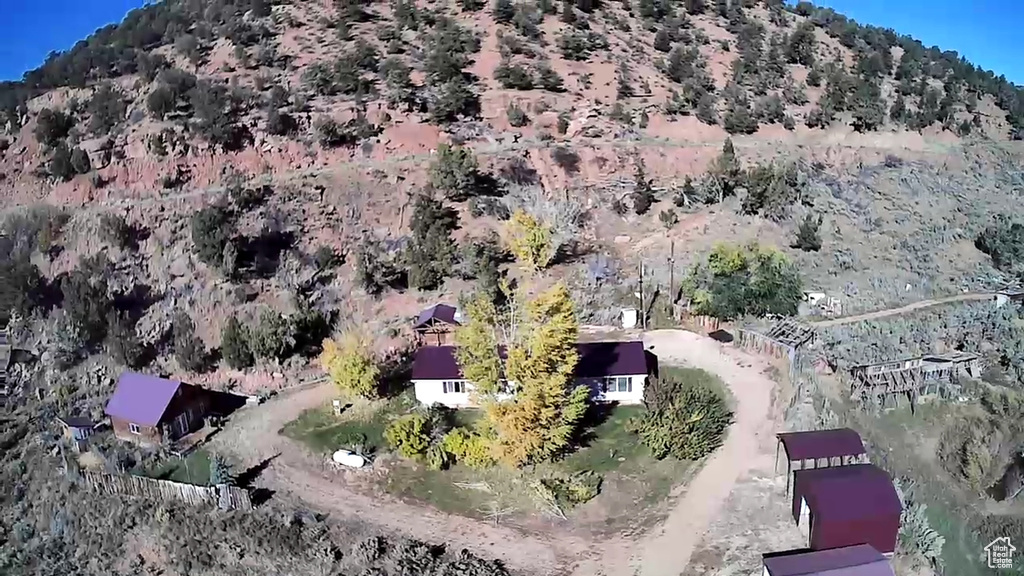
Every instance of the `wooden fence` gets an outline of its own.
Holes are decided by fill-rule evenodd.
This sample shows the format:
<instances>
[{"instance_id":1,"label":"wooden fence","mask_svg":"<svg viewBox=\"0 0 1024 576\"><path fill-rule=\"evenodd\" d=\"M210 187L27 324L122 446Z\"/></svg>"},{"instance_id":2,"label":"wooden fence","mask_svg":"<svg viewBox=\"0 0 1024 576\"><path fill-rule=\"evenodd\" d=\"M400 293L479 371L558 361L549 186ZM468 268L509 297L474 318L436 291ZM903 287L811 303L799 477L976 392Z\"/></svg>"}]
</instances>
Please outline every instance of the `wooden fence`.
<instances>
[{"instance_id":1,"label":"wooden fence","mask_svg":"<svg viewBox=\"0 0 1024 576\"><path fill-rule=\"evenodd\" d=\"M701 315L692 315L685 313L680 316L680 323L685 327L696 332L712 333L720 329L722 322L717 318L711 316Z\"/></svg>"},{"instance_id":2,"label":"wooden fence","mask_svg":"<svg viewBox=\"0 0 1024 576\"><path fill-rule=\"evenodd\" d=\"M85 484L89 489L102 494L121 495L182 502L186 504L218 508L226 510L253 510L253 505L248 490L226 485L202 486L130 475L121 476L97 473L84 473Z\"/></svg>"}]
</instances>

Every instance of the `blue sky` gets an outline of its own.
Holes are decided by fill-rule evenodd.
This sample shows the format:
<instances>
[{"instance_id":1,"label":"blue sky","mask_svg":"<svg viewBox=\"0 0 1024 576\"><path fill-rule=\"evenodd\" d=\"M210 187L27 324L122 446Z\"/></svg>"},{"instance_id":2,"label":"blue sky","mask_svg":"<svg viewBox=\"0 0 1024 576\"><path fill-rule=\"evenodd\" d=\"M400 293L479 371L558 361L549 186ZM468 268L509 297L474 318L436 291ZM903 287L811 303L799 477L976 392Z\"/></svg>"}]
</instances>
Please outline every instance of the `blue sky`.
<instances>
[{"instance_id":1,"label":"blue sky","mask_svg":"<svg viewBox=\"0 0 1024 576\"><path fill-rule=\"evenodd\" d=\"M861 23L891 28L897 32L915 37L928 47L936 45L945 50L954 50L976 65L1003 75L1012 82L1024 85L1024 64L1019 57L1021 43L1020 24L1024 19L1024 3L1020 0L818 0L815 4L829 7Z\"/></svg>"},{"instance_id":2,"label":"blue sky","mask_svg":"<svg viewBox=\"0 0 1024 576\"><path fill-rule=\"evenodd\" d=\"M25 71L38 67L50 51L68 49L97 29L107 24L120 21L127 12L144 4L144 0L0 0L0 80L18 80Z\"/></svg>"},{"instance_id":3,"label":"blue sky","mask_svg":"<svg viewBox=\"0 0 1024 576\"><path fill-rule=\"evenodd\" d=\"M898 33L909 34L921 40L926 46L937 45L944 49L956 50L976 64L1004 75L1015 83L1024 84L1024 62L1016 56L1020 24L1024 19L1024 1L1013 0L817 0L817 4L831 7L863 23L894 28ZM68 49L76 42L103 25L120 20L126 12L144 4L144 0L0 0L0 80L19 79L24 72L40 65L50 51Z\"/></svg>"}]
</instances>

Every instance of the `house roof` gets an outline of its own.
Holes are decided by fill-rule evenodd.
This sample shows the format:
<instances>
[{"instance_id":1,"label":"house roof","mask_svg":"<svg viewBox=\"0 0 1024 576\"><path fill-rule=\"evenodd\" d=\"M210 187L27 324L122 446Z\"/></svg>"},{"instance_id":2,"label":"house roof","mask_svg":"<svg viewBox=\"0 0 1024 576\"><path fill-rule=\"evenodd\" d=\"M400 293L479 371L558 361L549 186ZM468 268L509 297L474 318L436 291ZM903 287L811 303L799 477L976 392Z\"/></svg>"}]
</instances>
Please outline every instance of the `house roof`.
<instances>
[{"instance_id":1,"label":"house roof","mask_svg":"<svg viewBox=\"0 0 1024 576\"><path fill-rule=\"evenodd\" d=\"M108 402L105 411L107 415L145 426L157 426L182 383L149 375L127 372L121 375L113 395Z\"/></svg>"},{"instance_id":2,"label":"house roof","mask_svg":"<svg viewBox=\"0 0 1024 576\"><path fill-rule=\"evenodd\" d=\"M437 304L422 311L419 315L413 329L426 327L436 322L440 322L451 325L457 325L461 324L455 318L457 308L444 304Z\"/></svg>"},{"instance_id":3,"label":"house roof","mask_svg":"<svg viewBox=\"0 0 1024 576\"><path fill-rule=\"evenodd\" d=\"M61 423L67 427L72 428L93 428L94 424L89 418L81 416L66 416L57 418Z\"/></svg>"},{"instance_id":4,"label":"house roof","mask_svg":"<svg viewBox=\"0 0 1024 576\"><path fill-rule=\"evenodd\" d=\"M454 346L432 346L418 348L413 361L411 379L416 380L429 380L462 379L461 370L456 359Z\"/></svg>"},{"instance_id":5,"label":"house roof","mask_svg":"<svg viewBox=\"0 0 1024 576\"><path fill-rule=\"evenodd\" d=\"M577 344L579 359L576 369L576 377L596 377L647 374L649 369L643 343L638 341L631 342L594 342ZM412 380L454 380L464 378L456 358L454 346L439 346L437 347L423 347L417 350L413 363L412 372ZM504 357L503 350L499 352Z\"/></svg>"},{"instance_id":6,"label":"house roof","mask_svg":"<svg viewBox=\"0 0 1024 576\"><path fill-rule=\"evenodd\" d=\"M844 521L870 517L894 515L899 516L902 511L902 505L891 478L883 469L871 464L854 465L799 471L795 472L794 498L803 497L817 522Z\"/></svg>"},{"instance_id":7,"label":"house roof","mask_svg":"<svg viewBox=\"0 0 1024 576\"><path fill-rule=\"evenodd\" d=\"M579 355L579 361L575 371L577 377L594 377L648 374L648 366L643 343L639 341L629 342L601 342L579 343L577 347Z\"/></svg>"},{"instance_id":8,"label":"house roof","mask_svg":"<svg viewBox=\"0 0 1024 576\"><path fill-rule=\"evenodd\" d=\"M847 428L825 430L777 433L777 437L782 443L790 460L797 460L861 455L866 452L859 434L854 430Z\"/></svg>"},{"instance_id":9,"label":"house roof","mask_svg":"<svg viewBox=\"0 0 1024 576\"><path fill-rule=\"evenodd\" d=\"M790 552L763 556L763 562L770 576L895 576L892 567L882 554L870 545L859 545L813 552Z\"/></svg>"}]
</instances>

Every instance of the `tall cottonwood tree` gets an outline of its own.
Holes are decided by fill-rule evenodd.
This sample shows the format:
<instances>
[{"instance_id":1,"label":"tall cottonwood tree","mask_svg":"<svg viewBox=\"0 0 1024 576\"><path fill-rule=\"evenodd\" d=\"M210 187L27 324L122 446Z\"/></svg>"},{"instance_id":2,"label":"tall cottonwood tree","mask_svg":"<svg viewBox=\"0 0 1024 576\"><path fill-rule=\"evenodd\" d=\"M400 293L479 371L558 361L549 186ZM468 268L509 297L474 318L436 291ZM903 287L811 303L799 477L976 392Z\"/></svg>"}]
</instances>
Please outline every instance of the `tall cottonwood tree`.
<instances>
[{"instance_id":1,"label":"tall cottonwood tree","mask_svg":"<svg viewBox=\"0 0 1024 576\"><path fill-rule=\"evenodd\" d=\"M522 297L510 297L511 307L501 314L484 298L479 298L467 308L468 323L455 333L459 348L458 356L464 375L475 384L486 415L485 426L492 453L497 460L514 467L550 459L567 448L588 406L589 390L586 386L573 386L575 369L579 359L577 349L578 325L572 300L565 285L560 283L529 300L519 314L514 302ZM502 372L514 391L512 398L498 399ZM506 352L504 361L499 353L499 345L504 345Z\"/></svg>"}]
</instances>

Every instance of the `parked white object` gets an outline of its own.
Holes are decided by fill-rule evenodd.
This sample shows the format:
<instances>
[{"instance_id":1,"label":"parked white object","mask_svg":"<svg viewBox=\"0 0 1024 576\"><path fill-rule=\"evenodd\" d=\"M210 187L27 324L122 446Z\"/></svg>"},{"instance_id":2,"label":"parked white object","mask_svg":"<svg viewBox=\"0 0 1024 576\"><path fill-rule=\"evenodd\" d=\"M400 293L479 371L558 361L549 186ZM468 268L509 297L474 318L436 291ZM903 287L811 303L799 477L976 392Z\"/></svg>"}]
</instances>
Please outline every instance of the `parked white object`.
<instances>
[{"instance_id":1,"label":"parked white object","mask_svg":"<svg viewBox=\"0 0 1024 576\"><path fill-rule=\"evenodd\" d=\"M622 321L622 326L625 330L637 327L638 317L638 311L632 308L622 309L621 315Z\"/></svg>"},{"instance_id":2,"label":"parked white object","mask_svg":"<svg viewBox=\"0 0 1024 576\"><path fill-rule=\"evenodd\" d=\"M346 466L354 468L362 468L366 463L365 458L348 450L337 450L332 456L332 460L337 463Z\"/></svg>"}]
</instances>

